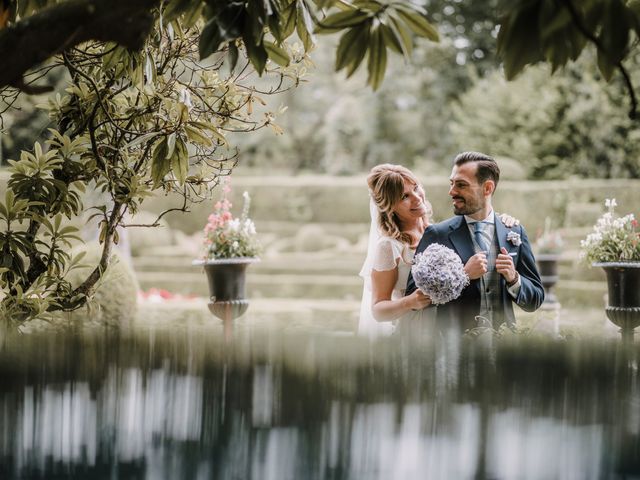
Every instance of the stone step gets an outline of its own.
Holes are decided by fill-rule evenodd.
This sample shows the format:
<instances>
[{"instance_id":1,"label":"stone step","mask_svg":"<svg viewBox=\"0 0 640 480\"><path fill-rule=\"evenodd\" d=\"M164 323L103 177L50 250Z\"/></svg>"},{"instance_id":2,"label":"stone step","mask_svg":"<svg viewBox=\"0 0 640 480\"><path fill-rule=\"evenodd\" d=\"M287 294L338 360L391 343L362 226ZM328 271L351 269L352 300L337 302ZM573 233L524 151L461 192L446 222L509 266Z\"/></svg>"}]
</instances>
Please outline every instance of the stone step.
<instances>
[{"instance_id":1,"label":"stone step","mask_svg":"<svg viewBox=\"0 0 640 480\"><path fill-rule=\"evenodd\" d=\"M273 274L269 275L253 273L248 273L247 278L247 298L305 298L347 300L360 300L362 292L362 282L359 277L350 275L309 275ZM189 273L176 272L167 274L152 272L141 272L137 274L141 290L148 290L152 288L164 289L176 294L187 295L208 296L208 289L207 280L204 272Z\"/></svg>"}]
</instances>

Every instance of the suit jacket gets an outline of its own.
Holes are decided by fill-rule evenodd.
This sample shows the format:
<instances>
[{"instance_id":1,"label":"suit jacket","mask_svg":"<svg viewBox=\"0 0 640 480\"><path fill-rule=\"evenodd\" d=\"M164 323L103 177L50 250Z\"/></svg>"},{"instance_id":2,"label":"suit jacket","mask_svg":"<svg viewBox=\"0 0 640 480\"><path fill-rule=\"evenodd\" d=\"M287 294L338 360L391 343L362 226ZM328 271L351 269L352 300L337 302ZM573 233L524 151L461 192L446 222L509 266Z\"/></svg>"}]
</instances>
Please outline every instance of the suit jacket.
<instances>
[{"instance_id":1,"label":"suit jacket","mask_svg":"<svg viewBox=\"0 0 640 480\"><path fill-rule=\"evenodd\" d=\"M513 306L514 302L525 311L535 311L544 301L544 291L529 241L523 226L506 227L496 214L495 219L496 236L499 248L504 247L512 257L516 269L520 276L521 284L519 294L515 299L509 294L504 277L500 276L500 288L497 294L501 296L502 312L494 312L494 327L504 322L511 326L515 324ZM464 216L457 216L430 226L426 229L415 253L423 252L430 244L438 243L453 249L465 264L475 252L470 232ZM471 281L458 298L446 304L437 306L437 322L440 327L447 327L453 322L457 322L462 330L477 326L475 319L480 310L480 278ZM507 233L513 231L520 235L521 243L518 247L507 239ZM407 284L406 295L413 293L417 289L412 275L410 273Z\"/></svg>"}]
</instances>

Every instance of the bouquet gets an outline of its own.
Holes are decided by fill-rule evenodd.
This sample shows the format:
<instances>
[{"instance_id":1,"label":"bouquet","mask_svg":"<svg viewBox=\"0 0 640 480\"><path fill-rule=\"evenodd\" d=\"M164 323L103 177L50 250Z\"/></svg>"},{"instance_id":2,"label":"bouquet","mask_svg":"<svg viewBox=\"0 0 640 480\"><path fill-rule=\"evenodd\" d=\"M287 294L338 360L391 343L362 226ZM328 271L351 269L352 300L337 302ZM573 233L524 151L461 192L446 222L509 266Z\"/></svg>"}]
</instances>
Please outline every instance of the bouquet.
<instances>
[{"instance_id":1,"label":"bouquet","mask_svg":"<svg viewBox=\"0 0 640 480\"><path fill-rule=\"evenodd\" d=\"M465 271L462 262L456 253L449 248L439 244L432 244L423 252L416 255L411 271L417 287L425 294L429 296L435 305L444 304L459 297L462 291L470 282L469 278Z\"/></svg>"},{"instance_id":2,"label":"bouquet","mask_svg":"<svg viewBox=\"0 0 640 480\"><path fill-rule=\"evenodd\" d=\"M223 198L214 205L214 211L209 215L207 223L204 228L204 260L213 260L246 257L256 257L259 253L260 247L257 241L255 225L248 215L250 203L250 195L245 191L243 195L244 203L241 218L234 218L230 210L233 204L226 198L231 189L228 185L223 185Z\"/></svg>"},{"instance_id":3,"label":"bouquet","mask_svg":"<svg viewBox=\"0 0 640 480\"><path fill-rule=\"evenodd\" d=\"M606 199L605 204L607 210L598 220L591 233L581 243L581 258L589 263L608 262L640 262L640 232L639 223L632 213L621 217L615 213L616 199Z\"/></svg>"}]
</instances>

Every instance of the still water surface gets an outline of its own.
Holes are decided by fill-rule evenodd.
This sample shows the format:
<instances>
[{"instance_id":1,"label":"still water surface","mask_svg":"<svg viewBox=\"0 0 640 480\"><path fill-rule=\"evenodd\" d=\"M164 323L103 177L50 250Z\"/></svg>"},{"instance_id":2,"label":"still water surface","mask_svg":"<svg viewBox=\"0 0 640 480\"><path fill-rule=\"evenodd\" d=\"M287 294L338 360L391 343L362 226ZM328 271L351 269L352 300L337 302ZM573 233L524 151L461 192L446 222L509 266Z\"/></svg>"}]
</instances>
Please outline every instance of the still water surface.
<instances>
[{"instance_id":1,"label":"still water surface","mask_svg":"<svg viewBox=\"0 0 640 480\"><path fill-rule=\"evenodd\" d=\"M622 349L617 342L588 343L530 340L522 338L485 344L476 340L440 339L436 342L394 339L375 343L344 336L303 333L287 334L241 333L229 344L197 331L165 333L140 333L117 337L32 335L15 338L0 350L0 478L273 479L564 479L640 478L640 399L637 348Z\"/></svg>"}]
</instances>

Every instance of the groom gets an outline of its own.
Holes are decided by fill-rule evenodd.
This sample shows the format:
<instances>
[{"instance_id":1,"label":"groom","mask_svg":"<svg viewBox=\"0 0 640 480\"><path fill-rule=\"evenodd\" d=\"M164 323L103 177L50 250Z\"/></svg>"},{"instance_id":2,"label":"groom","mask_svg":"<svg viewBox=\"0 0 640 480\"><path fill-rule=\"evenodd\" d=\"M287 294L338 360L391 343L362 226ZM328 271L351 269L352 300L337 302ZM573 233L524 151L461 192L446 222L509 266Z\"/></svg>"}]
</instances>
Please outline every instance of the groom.
<instances>
[{"instance_id":1,"label":"groom","mask_svg":"<svg viewBox=\"0 0 640 480\"><path fill-rule=\"evenodd\" d=\"M526 311L534 311L543 303L544 292L527 236L522 226L506 227L494 212L491 201L499 180L500 170L495 160L487 155L476 152L465 152L456 156L450 180L449 194L453 201L454 212L456 216L427 228L416 250L416 254L422 252L431 244L438 243L453 249L465 265L471 259L470 264L481 277L473 280L457 299L437 307L437 324L444 327L458 321L462 331L481 325L475 317L483 317L490 322L489 326L497 329L503 322L512 327L515 323L513 302ZM407 296L416 290L414 279L410 273L406 291Z\"/></svg>"}]
</instances>

